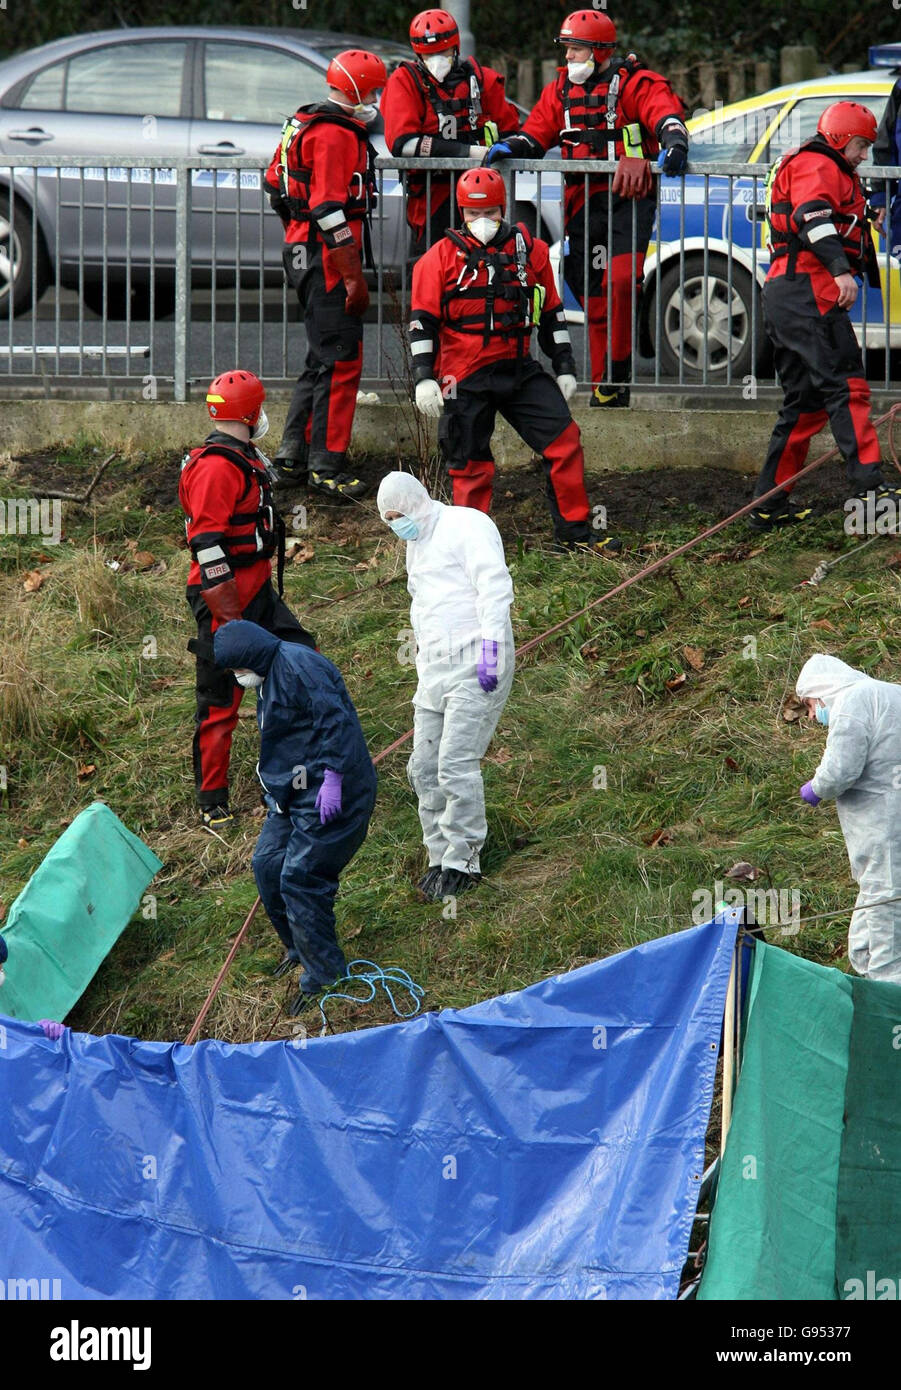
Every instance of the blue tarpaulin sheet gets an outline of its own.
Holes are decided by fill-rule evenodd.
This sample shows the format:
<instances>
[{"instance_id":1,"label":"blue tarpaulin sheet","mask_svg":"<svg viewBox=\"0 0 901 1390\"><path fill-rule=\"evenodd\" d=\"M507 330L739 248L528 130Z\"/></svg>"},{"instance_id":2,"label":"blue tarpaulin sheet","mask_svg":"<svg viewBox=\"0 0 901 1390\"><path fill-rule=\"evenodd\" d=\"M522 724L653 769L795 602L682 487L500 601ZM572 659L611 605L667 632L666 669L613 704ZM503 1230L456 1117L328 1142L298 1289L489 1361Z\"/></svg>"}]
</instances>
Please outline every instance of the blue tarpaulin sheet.
<instances>
[{"instance_id":1,"label":"blue tarpaulin sheet","mask_svg":"<svg viewBox=\"0 0 901 1390\"><path fill-rule=\"evenodd\" d=\"M191 1046L67 1033L55 1044L30 1024L0 1019L0 1294L23 1280L58 1280L61 1297L162 1299L487 1298L675 1298L699 1188L735 922L733 917L649 942L615 956L469 1008L427 1014L403 1023L318 1039L244 1045L207 1041Z\"/></svg>"}]
</instances>

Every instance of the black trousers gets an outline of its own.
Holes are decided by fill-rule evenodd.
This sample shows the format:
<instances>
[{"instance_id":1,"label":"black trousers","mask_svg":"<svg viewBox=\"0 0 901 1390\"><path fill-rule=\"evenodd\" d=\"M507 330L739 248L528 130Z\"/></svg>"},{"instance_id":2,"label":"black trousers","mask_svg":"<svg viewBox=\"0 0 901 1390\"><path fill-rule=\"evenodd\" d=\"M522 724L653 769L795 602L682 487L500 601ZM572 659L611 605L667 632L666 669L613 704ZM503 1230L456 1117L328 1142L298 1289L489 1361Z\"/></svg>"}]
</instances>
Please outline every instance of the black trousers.
<instances>
[{"instance_id":1,"label":"black trousers","mask_svg":"<svg viewBox=\"0 0 901 1390\"><path fill-rule=\"evenodd\" d=\"M213 642L212 615L198 587L188 587L187 599L197 622L197 636L188 645L196 659L196 716L192 751L197 802L202 809L210 809L228 802L228 779L231 743L243 691L231 672L218 669L213 662ZM315 647L315 639L303 626L267 581L242 610L242 616L264 628L283 640Z\"/></svg>"},{"instance_id":2,"label":"black trousers","mask_svg":"<svg viewBox=\"0 0 901 1390\"><path fill-rule=\"evenodd\" d=\"M880 447L870 415L870 390L865 378L861 352L847 310L836 308L820 313L808 276L802 273L793 278L783 275L767 280L763 290L764 326L774 346L775 366L785 397L754 492L757 497L779 485L788 484L803 466L813 437L828 423L847 466L848 480L856 488L870 489L883 481L879 467Z\"/></svg>"},{"instance_id":3,"label":"black trousers","mask_svg":"<svg viewBox=\"0 0 901 1390\"><path fill-rule=\"evenodd\" d=\"M579 432L556 381L530 356L517 361L507 360L488 364L457 383L455 396L447 397L438 430L439 446L453 485L454 504L474 507L487 513L490 509L495 469L490 445L498 412L532 449L542 456L546 481L546 495L557 540L587 540L590 536L588 501L584 481L584 461Z\"/></svg>"},{"instance_id":4,"label":"black trousers","mask_svg":"<svg viewBox=\"0 0 901 1390\"><path fill-rule=\"evenodd\" d=\"M569 248L564 263L564 278L586 312L592 375L594 382L627 382L631 376L631 359L633 332L633 286L636 317L642 292L644 262L654 222L656 204L654 198L628 199L599 192L591 196L586 207L567 218L566 226Z\"/></svg>"},{"instance_id":5,"label":"black trousers","mask_svg":"<svg viewBox=\"0 0 901 1390\"><path fill-rule=\"evenodd\" d=\"M346 288L341 280L330 290L326 289L321 245L286 244L282 251L286 277L296 292L303 312L308 344L306 359L291 399L278 456L304 459L308 455L310 468L331 474L342 471L350 442L362 365L363 318L345 312Z\"/></svg>"}]
</instances>

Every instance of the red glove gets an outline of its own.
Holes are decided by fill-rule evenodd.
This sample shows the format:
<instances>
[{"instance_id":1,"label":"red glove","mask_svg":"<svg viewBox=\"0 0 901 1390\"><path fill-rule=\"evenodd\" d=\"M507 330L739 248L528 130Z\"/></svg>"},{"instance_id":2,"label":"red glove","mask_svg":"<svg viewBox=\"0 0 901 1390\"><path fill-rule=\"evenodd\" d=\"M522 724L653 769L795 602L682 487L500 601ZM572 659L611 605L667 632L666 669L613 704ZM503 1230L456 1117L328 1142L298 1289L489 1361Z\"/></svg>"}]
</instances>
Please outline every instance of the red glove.
<instances>
[{"instance_id":1,"label":"red glove","mask_svg":"<svg viewBox=\"0 0 901 1390\"><path fill-rule=\"evenodd\" d=\"M612 186L613 193L628 199L636 199L646 196L652 191L653 183L649 161L638 157L622 155L619 159Z\"/></svg>"},{"instance_id":2,"label":"red glove","mask_svg":"<svg viewBox=\"0 0 901 1390\"><path fill-rule=\"evenodd\" d=\"M345 312L362 318L369 306L369 291L365 280L359 251L355 244L327 249L325 253L330 265L343 279L346 291Z\"/></svg>"},{"instance_id":3,"label":"red glove","mask_svg":"<svg viewBox=\"0 0 901 1390\"><path fill-rule=\"evenodd\" d=\"M219 627L231 621L241 619L243 615L236 582L234 578L206 589L202 590L202 596Z\"/></svg>"}]
</instances>

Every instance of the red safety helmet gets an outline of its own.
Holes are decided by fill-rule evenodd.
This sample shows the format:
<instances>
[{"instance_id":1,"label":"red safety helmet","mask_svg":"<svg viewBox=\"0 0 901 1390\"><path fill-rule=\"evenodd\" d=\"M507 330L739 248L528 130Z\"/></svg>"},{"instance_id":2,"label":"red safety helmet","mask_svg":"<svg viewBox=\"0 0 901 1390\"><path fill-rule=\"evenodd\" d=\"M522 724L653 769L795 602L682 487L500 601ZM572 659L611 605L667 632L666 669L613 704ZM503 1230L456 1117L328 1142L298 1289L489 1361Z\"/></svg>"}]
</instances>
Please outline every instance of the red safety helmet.
<instances>
[{"instance_id":1,"label":"red safety helmet","mask_svg":"<svg viewBox=\"0 0 901 1390\"><path fill-rule=\"evenodd\" d=\"M563 45L579 44L591 47L598 58L604 58L615 44L617 35L615 26L610 18L605 14L595 10L579 10L568 15L561 26L556 42Z\"/></svg>"},{"instance_id":2,"label":"red safety helmet","mask_svg":"<svg viewBox=\"0 0 901 1390\"><path fill-rule=\"evenodd\" d=\"M257 424L266 394L264 386L257 376L244 370L236 369L219 375L211 382L206 398L210 418L217 421L238 421L252 428Z\"/></svg>"},{"instance_id":3,"label":"red safety helmet","mask_svg":"<svg viewBox=\"0 0 901 1390\"><path fill-rule=\"evenodd\" d=\"M854 101L839 101L826 108L820 117L817 126L817 132L832 146L838 150L843 150L852 137L858 136L871 143L875 141L877 134L877 120L868 107Z\"/></svg>"},{"instance_id":4,"label":"red safety helmet","mask_svg":"<svg viewBox=\"0 0 901 1390\"><path fill-rule=\"evenodd\" d=\"M506 189L502 175L494 168L478 167L466 171L459 179L456 186L457 203L460 208L474 208L499 207L503 213L506 208Z\"/></svg>"},{"instance_id":5,"label":"red safety helmet","mask_svg":"<svg viewBox=\"0 0 901 1390\"><path fill-rule=\"evenodd\" d=\"M365 50L354 49L341 52L332 59L326 73L327 85L340 91L354 104L363 104L363 97L376 90L384 87L387 79L386 69L383 61L376 54Z\"/></svg>"},{"instance_id":6,"label":"red safety helmet","mask_svg":"<svg viewBox=\"0 0 901 1390\"><path fill-rule=\"evenodd\" d=\"M459 31L456 21L450 13L442 9L429 9L417 14L411 22L409 34L411 46L417 55L426 55L459 47Z\"/></svg>"}]
</instances>

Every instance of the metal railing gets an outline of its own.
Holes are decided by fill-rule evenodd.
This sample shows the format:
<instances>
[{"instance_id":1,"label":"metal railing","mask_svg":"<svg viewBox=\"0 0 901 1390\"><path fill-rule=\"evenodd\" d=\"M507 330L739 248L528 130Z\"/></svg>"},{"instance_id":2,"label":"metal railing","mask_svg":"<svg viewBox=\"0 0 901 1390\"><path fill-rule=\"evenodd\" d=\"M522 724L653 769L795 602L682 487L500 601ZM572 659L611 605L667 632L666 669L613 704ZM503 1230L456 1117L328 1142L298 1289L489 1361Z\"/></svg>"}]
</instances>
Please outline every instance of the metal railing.
<instances>
[{"instance_id":1,"label":"metal railing","mask_svg":"<svg viewBox=\"0 0 901 1390\"><path fill-rule=\"evenodd\" d=\"M0 387L82 390L183 400L229 363L248 365L272 385L291 382L302 366L307 346L296 297L283 281L281 223L268 207L258 159L50 157L42 152L0 167L0 223L6 216L6 235L0 237ZM627 281L632 333L629 373L638 387L651 392L704 390L723 402L753 399L773 379L761 309L761 289L769 262L764 213L765 166L720 162L693 165L678 179L654 178L654 224L643 265L638 264L641 206L633 202L617 215L615 236L598 237L596 213L564 212L564 197L586 196L591 178L614 172L613 163L546 160L510 161L499 166L508 188L508 214L551 242L555 274L567 304L580 380L593 382L589 338L581 308L565 281L583 282L624 255L591 306L591 315L614 320L614 296ZM364 386L406 388L409 377L405 336L412 272L404 177L414 170L424 178L429 199L434 182L473 167L469 160L378 159L379 203L373 219L373 300L364 337ZM872 385L893 386L891 348L901 346L901 282L888 237L878 245L879 288L862 287L852 314ZM608 191L593 194L591 207L611 226L615 202ZM581 246L581 265L564 264L564 227ZM866 169L868 179L889 188L901 169ZM608 340L604 378L613 374L613 344Z\"/></svg>"}]
</instances>

